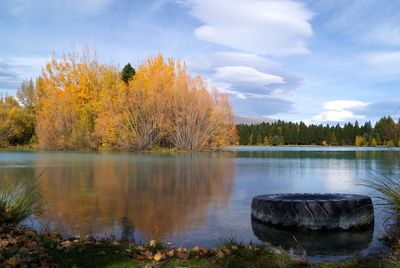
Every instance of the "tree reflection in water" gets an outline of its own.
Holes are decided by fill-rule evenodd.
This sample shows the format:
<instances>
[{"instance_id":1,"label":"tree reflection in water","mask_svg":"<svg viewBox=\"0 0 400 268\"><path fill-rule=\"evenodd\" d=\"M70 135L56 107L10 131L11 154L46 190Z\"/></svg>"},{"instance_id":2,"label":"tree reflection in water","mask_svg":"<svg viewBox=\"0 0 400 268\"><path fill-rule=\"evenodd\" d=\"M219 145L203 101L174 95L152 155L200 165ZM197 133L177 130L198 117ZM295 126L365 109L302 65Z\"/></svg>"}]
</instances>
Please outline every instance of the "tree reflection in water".
<instances>
[{"instance_id":1,"label":"tree reflection in water","mask_svg":"<svg viewBox=\"0 0 400 268\"><path fill-rule=\"evenodd\" d=\"M41 154L37 161L37 173L45 166L49 169L42 176L41 181L44 186L43 196L49 205L48 212L42 217L45 222L58 222L58 231L66 235L75 234L116 235L124 239L132 240L136 229L140 234L142 239L161 239L165 237L178 236L186 231L191 226L205 224L207 212L226 206L233 189L233 178L235 174L235 159L224 154L200 153L192 154L93 154L66 153L62 154Z\"/></svg>"}]
</instances>

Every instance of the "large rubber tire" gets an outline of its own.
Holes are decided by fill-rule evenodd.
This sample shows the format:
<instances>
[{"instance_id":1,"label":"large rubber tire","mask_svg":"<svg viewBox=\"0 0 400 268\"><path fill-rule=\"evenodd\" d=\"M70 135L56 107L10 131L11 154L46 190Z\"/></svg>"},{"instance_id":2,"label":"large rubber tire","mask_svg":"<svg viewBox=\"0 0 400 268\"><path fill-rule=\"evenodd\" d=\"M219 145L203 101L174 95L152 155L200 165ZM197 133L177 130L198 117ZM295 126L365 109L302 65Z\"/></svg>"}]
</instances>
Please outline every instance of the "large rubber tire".
<instances>
[{"instance_id":1,"label":"large rubber tire","mask_svg":"<svg viewBox=\"0 0 400 268\"><path fill-rule=\"evenodd\" d=\"M374 220L373 205L370 197L361 195L347 194L274 194L253 197L251 208L252 217L260 221L265 223L287 227L295 227L314 230L333 230L337 229L344 230L362 228L373 225Z\"/></svg>"}]
</instances>

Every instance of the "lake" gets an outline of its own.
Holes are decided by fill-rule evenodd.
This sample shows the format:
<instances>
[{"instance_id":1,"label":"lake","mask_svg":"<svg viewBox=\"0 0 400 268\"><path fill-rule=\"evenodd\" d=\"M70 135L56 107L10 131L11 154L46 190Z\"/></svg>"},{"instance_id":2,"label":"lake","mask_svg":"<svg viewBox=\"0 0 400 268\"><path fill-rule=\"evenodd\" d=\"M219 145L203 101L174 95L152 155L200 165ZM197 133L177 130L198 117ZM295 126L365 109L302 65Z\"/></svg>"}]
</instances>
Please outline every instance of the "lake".
<instances>
[{"instance_id":1,"label":"lake","mask_svg":"<svg viewBox=\"0 0 400 268\"><path fill-rule=\"evenodd\" d=\"M66 236L89 234L99 237L113 237L137 242L155 239L174 242L175 246L214 246L230 238L245 242L258 242L263 241L295 251L296 245L293 240L293 234L307 251L312 261L334 259L381 250L383 246L378 238L382 236L384 215L381 209L375 206L375 225L373 230L336 234L302 233L268 227L251 220L250 213L251 200L255 195L275 193L358 193L372 196L376 206L376 192L358 184L361 180L398 174L400 163L400 151L396 148L320 147L243 147L231 147L219 153L88 153L66 152L0 152L0 185L12 181L31 180L42 173L40 179L46 204L46 213L39 218L31 218L25 223L39 230L48 229L55 230Z\"/></svg>"}]
</instances>

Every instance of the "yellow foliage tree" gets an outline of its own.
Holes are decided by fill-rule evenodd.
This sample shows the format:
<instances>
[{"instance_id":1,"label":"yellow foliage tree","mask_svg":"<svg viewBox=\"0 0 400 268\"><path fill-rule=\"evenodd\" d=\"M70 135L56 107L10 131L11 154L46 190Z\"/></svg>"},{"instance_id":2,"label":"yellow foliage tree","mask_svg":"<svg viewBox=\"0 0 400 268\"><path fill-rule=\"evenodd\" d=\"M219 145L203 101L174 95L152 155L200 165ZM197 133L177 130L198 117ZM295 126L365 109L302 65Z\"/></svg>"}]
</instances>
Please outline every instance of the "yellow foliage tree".
<instances>
[{"instance_id":1,"label":"yellow foliage tree","mask_svg":"<svg viewBox=\"0 0 400 268\"><path fill-rule=\"evenodd\" d=\"M87 48L81 55L75 52L63 55L61 59L57 59L54 53L51 59L42 70L42 75L38 78L36 87L39 101L39 106L37 116L37 134L39 146L44 149L77 149L93 147L93 139L94 124L100 108L102 94L106 87L109 90L118 82L118 72L116 68L100 64L97 62L96 58L91 56L90 52Z\"/></svg>"},{"instance_id":2,"label":"yellow foliage tree","mask_svg":"<svg viewBox=\"0 0 400 268\"><path fill-rule=\"evenodd\" d=\"M75 51L57 60L54 55L44 69L36 84L39 106L37 116L37 134L40 147L47 149L61 149L106 148L130 150L145 150L160 146L167 146L187 150L201 150L216 149L222 146L235 143L237 139L232 110L227 97L216 90L209 90L204 80L199 77L193 78L187 74L185 64L171 59L165 60L162 55L149 58L140 65L129 83L123 83L116 67L100 64L90 54L88 50L84 50L80 57Z\"/></svg>"},{"instance_id":3,"label":"yellow foliage tree","mask_svg":"<svg viewBox=\"0 0 400 268\"><path fill-rule=\"evenodd\" d=\"M355 137L355 146L363 146L364 144L364 140L362 136L358 135Z\"/></svg>"},{"instance_id":4,"label":"yellow foliage tree","mask_svg":"<svg viewBox=\"0 0 400 268\"><path fill-rule=\"evenodd\" d=\"M12 145L24 144L28 144L33 134L33 119L31 115L24 110L14 97L10 96L4 98L0 97L0 147L6 147Z\"/></svg>"}]
</instances>

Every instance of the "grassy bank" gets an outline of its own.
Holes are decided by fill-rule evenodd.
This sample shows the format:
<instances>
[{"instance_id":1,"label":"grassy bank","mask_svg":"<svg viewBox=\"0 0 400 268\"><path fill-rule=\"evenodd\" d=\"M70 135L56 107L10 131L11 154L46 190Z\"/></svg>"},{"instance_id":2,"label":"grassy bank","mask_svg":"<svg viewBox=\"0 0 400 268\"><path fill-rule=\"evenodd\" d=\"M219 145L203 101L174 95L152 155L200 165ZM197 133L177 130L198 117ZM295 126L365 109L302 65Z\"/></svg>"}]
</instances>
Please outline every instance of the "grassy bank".
<instances>
[{"instance_id":1,"label":"grassy bank","mask_svg":"<svg viewBox=\"0 0 400 268\"><path fill-rule=\"evenodd\" d=\"M243 244L231 241L223 244L219 247L210 249L194 247L190 249L184 248L177 248L170 244L164 244L153 240L148 243L140 245L107 240L99 241L91 237L77 238L66 240L55 234L46 234L40 235L28 228L17 227L10 225L2 225L1 229L0 242L0 267L144 267L148 268L153 267L205 267L209 268L224 267L319 267L323 268L332 267L400 267L396 251L389 255L381 256L370 256L337 262L330 262L318 264L311 264L304 258L292 258L285 251L270 247L264 244Z\"/></svg>"},{"instance_id":2,"label":"grassy bank","mask_svg":"<svg viewBox=\"0 0 400 268\"><path fill-rule=\"evenodd\" d=\"M396 258L392 256L373 256L358 258L337 262L329 262L318 264L312 264L303 259L293 259L285 252L271 249L263 245L244 245L236 243L229 243L223 245L219 248L211 250L211 255L207 256L202 256L201 250L193 249L188 250L186 249L171 250L175 254L159 261L155 261L156 254L144 260L126 253L129 247L123 246L102 244L96 245L88 245L83 249L78 248L72 250L67 253L54 249L49 252L55 262L62 267L144 267L164 267L168 268L177 267L205 267L209 268L226 267L306 267L319 267L323 268L334 267L400 267L400 264Z\"/></svg>"}]
</instances>

